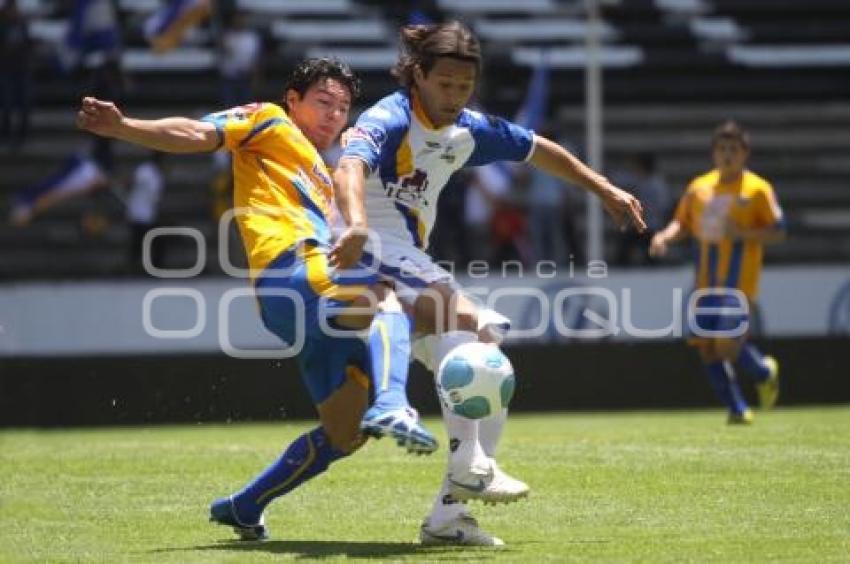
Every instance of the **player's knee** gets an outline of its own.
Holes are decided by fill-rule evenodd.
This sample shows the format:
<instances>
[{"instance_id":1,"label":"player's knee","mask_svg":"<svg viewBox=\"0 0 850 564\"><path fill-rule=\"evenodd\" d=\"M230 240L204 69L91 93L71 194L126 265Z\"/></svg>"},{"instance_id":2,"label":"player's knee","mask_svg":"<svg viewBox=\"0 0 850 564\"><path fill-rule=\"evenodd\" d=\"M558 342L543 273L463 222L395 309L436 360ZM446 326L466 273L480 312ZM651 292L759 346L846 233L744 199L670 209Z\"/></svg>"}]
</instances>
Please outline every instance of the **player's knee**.
<instances>
[{"instance_id":1,"label":"player's knee","mask_svg":"<svg viewBox=\"0 0 850 564\"><path fill-rule=\"evenodd\" d=\"M425 288L416 299L413 305L413 315L415 320L417 332L423 334L435 334L445 330L446 326L445 322L447 309L446 305L447 301L443 295L435 289L431 288Z\"/></svg>"},{"instance_id":2,"label":"player's knee","mask_svg":"<svg viewBox=\"0 0 850 564\"><path fill-rule=\"evenodd\" d=\"M377 307L378 311L390 313L404 312L403 306L396 294L389 289L385 289L382 293L378 295L379 302Z\"/></svg>"},{"instance_id":3,"label":"player's knee","mask_svg":"<svg viewBox=\"0 0 850 564\"><path fill-rule=\"evenodd\" d=\"M700 357L703 364L711 364L721 360L718 354L714 344L712 341L707 341L700 344L699 349L698 347Z\"/></svg>"},{"instance_id":4,"label":"player's knee","mask_svg":"<svg viewBox=\"0 0 850 564\"><path fill-rule=\"evenodd\" d=\"M733 361L737 358L740 347L739 343L737 341L729 339L718 339L715 344L716 353L718 360L729 361Z\"/></svg>"},{"instance_id":5,"label":"player's knee","mask_svg":"<svg viewBox=\"0 0 850 564\"><path fill-rule=\"evenodd\" d=\"M330 428L326 427L325 431L331 446L336 450L341 452L347 455L352 453L362 446L364 441L359 431L359 426L346 426L338 425Z\"/></svg>"}]
</instances>

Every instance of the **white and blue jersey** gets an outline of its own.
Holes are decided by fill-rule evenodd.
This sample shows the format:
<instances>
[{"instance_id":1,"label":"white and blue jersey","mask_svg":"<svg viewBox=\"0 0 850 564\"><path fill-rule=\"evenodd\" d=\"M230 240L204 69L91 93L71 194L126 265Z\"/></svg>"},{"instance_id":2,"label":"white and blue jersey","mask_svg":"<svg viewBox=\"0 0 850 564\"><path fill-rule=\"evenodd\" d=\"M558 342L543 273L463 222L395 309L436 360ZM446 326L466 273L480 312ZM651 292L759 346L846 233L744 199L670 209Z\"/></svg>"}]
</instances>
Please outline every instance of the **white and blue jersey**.
<instances>
[{"instance_id":1,"label":"white and blue jersey","mask_svg":"<svg viewBox=\"0 0 850 564\"><path fill-rule=\"evenodd\" d=\"M526 161L533 152L534 136L532 132L503 119L467 109L463 110L454 123L437 129L428 118L415 95L406 90L401 90L384 98L363 113L350 133L342 157L355 157L365 161L369 170L366 185L366 210L370 228L380 236L380 246L370 241L366 251L378 255L380 262L393 270L401 269L413 276L399 282L415 287L417 280L424 285L448 277L424 252L436 220L437 200L452 174L464 166L478 166L500 161Z\"/></svg>"}]
</instances>

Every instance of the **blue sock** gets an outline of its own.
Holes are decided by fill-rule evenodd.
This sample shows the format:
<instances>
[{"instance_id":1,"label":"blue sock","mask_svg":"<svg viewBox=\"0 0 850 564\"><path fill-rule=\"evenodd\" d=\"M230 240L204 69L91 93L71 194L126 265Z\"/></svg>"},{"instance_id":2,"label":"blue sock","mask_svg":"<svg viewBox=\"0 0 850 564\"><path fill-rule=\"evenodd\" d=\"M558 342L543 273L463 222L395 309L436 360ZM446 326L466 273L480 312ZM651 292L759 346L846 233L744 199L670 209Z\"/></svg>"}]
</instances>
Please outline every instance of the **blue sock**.
<instances>
[{"instance_id":1,"label":"blue sock","mask_svg":"<svg viewBox=\"0 0 850 564\"><path fill-rule=\"evenodd\" d=\"M289 445L279 459L267 468L242 490L233 496L233 500L237 515L240 521L247 524L257 523L265 507L274 499L287 493L313 477L325 471L332 462L347 455L332 447L322 427L318 427L299 437Z\"/></svg>"},{"instance_id":2,"label":"blue sock","mask_svg":"<svg viewBox=\"0 0 850 564\"><path fill-rule=\"evenodd\" d=\"M770 371L768 367L764 362L764 358L760 351L752 343L745 343L742 347L737 361L738 365L747 372L754 376L759 382L765 381L770 375Z\"/></svg>"},{"instance_id":3,"label":"blue sock","mask_svg":"<svg viewBox=\"0 0 850 564\"><path fill-rule=\"evenodd\" d=\"M370 363L370 375L374 392L373 405L383 409L390 409L409 406L406 389L410 359L411 347L410 339L411 321L406 314L399 312L378 312L371 325L368 340Z\"/></svg>"},{"instance_id":4,"label":"blue sock","mask_svg":"<svg viewBox=\"0 0 850 564\"><path fill-rule=\"evenodd\" d=\"M704 365L710 381L718 397L724 405L728 407L731 412L738 413L743 413L748 407L745 401L730 364L722 361Z\"/></svg>"}]
</instances>

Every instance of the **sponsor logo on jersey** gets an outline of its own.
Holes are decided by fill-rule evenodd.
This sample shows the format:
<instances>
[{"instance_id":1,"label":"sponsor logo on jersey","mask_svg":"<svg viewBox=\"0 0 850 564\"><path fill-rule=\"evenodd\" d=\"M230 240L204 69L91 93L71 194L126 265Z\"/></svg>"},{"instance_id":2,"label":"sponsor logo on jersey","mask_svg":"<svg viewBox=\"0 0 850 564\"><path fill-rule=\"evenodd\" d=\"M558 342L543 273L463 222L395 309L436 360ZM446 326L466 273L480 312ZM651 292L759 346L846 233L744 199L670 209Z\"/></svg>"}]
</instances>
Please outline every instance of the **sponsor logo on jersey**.
<instances>
[{"instance_id":1,"label":"sponsor logo on jersey","mask_svg":"<svg viewBox=\"0 0 850 564\"><path fill-rule=\"evenodd\" d=\"M417 154L417 157L422 157L433 153L438 151L442 147L439 142L429 141L425 141L425 148L421 149Z\"/></svg>"},{"instance_id":2,"label":"sponsor logo on jersey","mask_svg":"<svg viewBox=\"0 0 850 564\"><path fill-rule=\"evenodd\" d=\"M386 133L381 129L377 127L364 126L360 125L352 128L348 136L349 142L359 139L368 143L378 152L386 140Z\"/></svg>"},{"instance_id":3,"label":"sponsor logo on jersey","mask_svg":"<svg viewBox=\"0 0 850 564\"><path fill-rule=\"evenodd\" d=\"M415 169L414 172L399 179L398 183L387 183L385 186L385 195L409 206L428 205L428 201L425 196L429 183L428 177L426 172L420 169Z\"/></svg>"},{"instance_id":4,"label":"sponsor logo on jersey","mask_svg":"<svg viewBox=\"0 0 850 564\"><path fill-rule=\"evenodd\" d=\"M457 155L453 154L454 148L452 145L447 145L444 149L442 153L439 158L444 161L450 164L454 163Z\"/></svg>"},{"instance_id":5,"label":"sponsor logo on jersey","mask_svg":"<svg viewBox=\"0 0 850 564\"><path fill-rule=\"evenodd\" d=\"M318 163L314 163L312 169L312 173L318 178L325 184L332 187L332 182L331 178L327 175L323 169Z\"/></svg>"}]
</instances>

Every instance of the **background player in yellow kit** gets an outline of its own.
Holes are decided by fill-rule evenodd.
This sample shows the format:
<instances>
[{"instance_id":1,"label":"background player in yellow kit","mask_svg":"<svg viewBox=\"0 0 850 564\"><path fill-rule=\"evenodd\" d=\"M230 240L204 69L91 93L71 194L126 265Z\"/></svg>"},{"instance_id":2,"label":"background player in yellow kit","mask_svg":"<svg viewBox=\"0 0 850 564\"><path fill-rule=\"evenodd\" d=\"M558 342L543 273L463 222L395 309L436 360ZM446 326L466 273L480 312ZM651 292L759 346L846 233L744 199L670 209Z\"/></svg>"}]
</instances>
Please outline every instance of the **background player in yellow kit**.
<instances>
[{"instance_id":1,"label":"background player in yellow kit","mask_svg":"<svg viewBox=\"0 0 850 564\"><path fill-rule=\"evenodd\" d=\"M372 404L380 406L391 436L411 451L428 453L436 449L436 439L421 426L407 403L405 390L410 350L409 333L392 330L382 319L382 310L372 315L356 315L348 308L371 306L369 290L378 298L392 297L374 272L361 268L357 273L333 268L344 263L344 251L330 246L334 191L330 175L317 150L327 149L347 123L350 107L360 85L344 63L326 59L311 59L297 66L284 88L284 108L272 103L256 103L213 114L199 121L180 117L143 121L124 116L113 103L85 97L77 118L79 127L100 135L117 138L164 152L183 153L213 151L223 146L233 154L234 206L264 324L291 347L303 342L296 358L305 384L318 411L322 425L294 440L276 461L239 492L211 504L211 520L234 528L244 540L267 537L262 515L266 504L326 470L332 462L353 452L362 442L360 423L368 402L369 376L377 395L380 381L382 391ZM326 331L328 324L346 328L366 328L373 329L366 343L357 335L333 335Z\"/></svg>"},{"instance_id":2,"label":"background player in yellow kit","mask_svg":"<svg viewBox=\"0 0 850 564\"><path fill-rule=\"evenodd\" d=\"M740 304L732 294L706 295L697 301L696 306L738 309L742 304L748 312L757 296L763 256L763 245L781 241L785 236L785 224L782 212L770 183L745 168L751 150L749 135L735 122L727 121L715 130L712 142L712 152L715 169L692 180L678 205L673 220L651 240L650 253L654 256L664 256L670 243L692 236L697 242L696 289L738 289L749 303ZM696 316L696 327L716 333L716 337L696 337L693 341L698 348L708 376L720 399L729 408L729 423L750 423L754 417L743 397L732 366L735 361L755 378L760 403L763 408L772 408L778 397L778 365L774 358L761 355L754 345L746 342L746 333L738 337L719 334L740 326L747 320L747 314L738 312Z\"/></svg>"}]
</instances>

